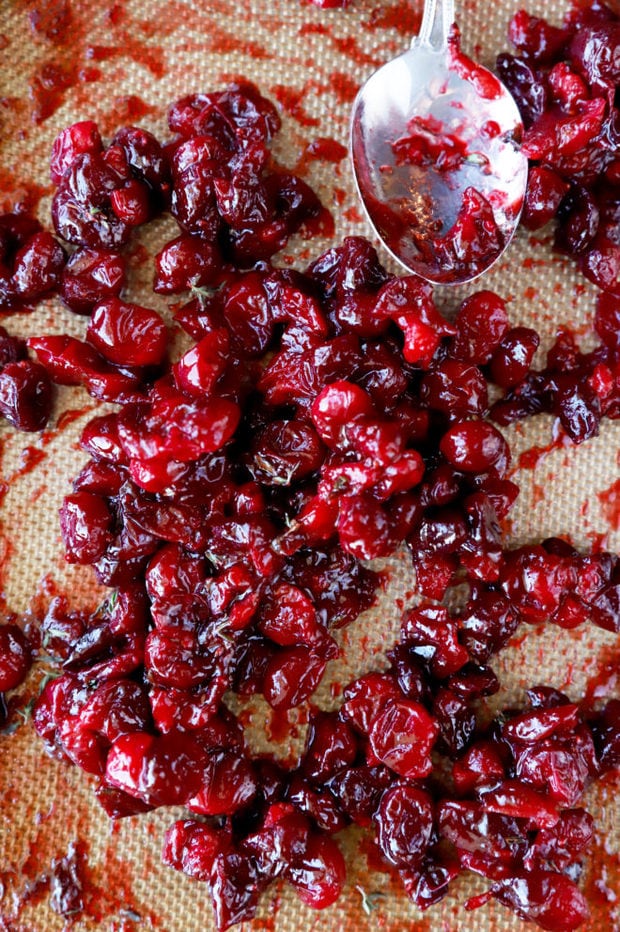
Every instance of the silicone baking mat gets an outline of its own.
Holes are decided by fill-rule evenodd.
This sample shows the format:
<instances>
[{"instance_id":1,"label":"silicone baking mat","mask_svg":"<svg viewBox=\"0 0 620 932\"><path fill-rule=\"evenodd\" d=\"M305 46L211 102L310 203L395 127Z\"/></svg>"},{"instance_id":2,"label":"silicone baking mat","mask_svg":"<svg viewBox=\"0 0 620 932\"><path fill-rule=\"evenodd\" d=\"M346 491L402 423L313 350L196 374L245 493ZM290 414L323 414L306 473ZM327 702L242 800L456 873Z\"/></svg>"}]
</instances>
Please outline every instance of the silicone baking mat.
<instances>
[{"instance_id":1,"label":"silicone baking mat","mask_svg":"<svg viewBox=\"0 0 620 932\"><path fill-rule=\"evenodd\" d=\"M4 207L38 199L43 222L49 215L48 153L58 129L78 119L97 119L105 135L133 121L165 137L166 106L185 93L214 89L238 74L251 79L282 109L283 129L274 149L278 160L301 171L335 215L337 236L369 233L355 197L348 163L314 156L308 146L319 137L346 143L350 105L358 85L378 65L405 48L420 19L422 0L353 0L348 10L320 10L304 0L141 0L119 3L66 0L71 27L54 37L54 17L64 4L50 0L34 3L0 0L0 195ZM213 927L207 888L161 865L159 855L164 829L180 813L165 811L111 823L95 801L87 775L47 758L28 724L0 740L0 929L10 932L159 929L163 932L201 932ZM37 619L54 593L70 593L71 606L95 606L101 597L88 571L64 567L56 513L84 458L75 441L96 404L80 389L61 389L54 419L44 435L15 435L4 422L0 426L1 470L8 487L0 513L0 583L6 610ZM515 545L563 532L583 547L599 544L618 549L618 504L605 492L617 482L620 423L604 423L599 437L580 448L551 445L553 420L541 416L508 431L523 492L512 514L511 541ZM245 929L399 932L403 930L519 930L525 924L496 904L468 914L452 895L423 916L386 875L369 870L363 836L352 831L344 836L350 877L344 895L335 907L318 914L302 906L289 888L273 886L263 898L257 919ZM512 323L537 327L543 338L539 360L560 324L571 324L588 346L595 292L569 261L552 254L548 230L534 237L521 230L502 261L474 286L494 289L509 299ZM525 686L544 681L577 698L604 668L617 673L618 645L614 636L587 626L574 632L532 628L494 662L504 688L492 701L499 707L522 698ZM381 650L396 638L400 611L397 604L413 583L405 560L389 560L390 581L377 606L340 634L345 659L335 663L316 700L326 706L333 704L330 682L345 683L360 672L383 666ZM593 907L589 930L620 929L609 887L618 886L618 785L609 779L590 790L587 803L597 820L597 844L583 881ZM456 5L466 51L491 66L496 53L507 47L506 23L520 5L559 23L567 8L561 0L464 0ZM44 875L77 841L85 880L83 912L66 919L51 910ZM167 312L166 303L147 289L153 266L143 257L171 237L173 223L164 219L133 245L130 297ZM11 332L82 334L86 323L51 299L32 314L7 319ZM303 265L329 243L295 239L277 262ZM287 743L268 743L262 722L269 721L268 709L256 702L252 745L286 753ZM459 880L455 886L458 901L484 889L483 881ZM443 289L438 298L449 313L467 291ZM291 731L303 740L303 713L293 713ZM54 67L67 87L51 94ZM28 688L35 689L40 674L34 671Z\"/></svg>"}]
</instances>

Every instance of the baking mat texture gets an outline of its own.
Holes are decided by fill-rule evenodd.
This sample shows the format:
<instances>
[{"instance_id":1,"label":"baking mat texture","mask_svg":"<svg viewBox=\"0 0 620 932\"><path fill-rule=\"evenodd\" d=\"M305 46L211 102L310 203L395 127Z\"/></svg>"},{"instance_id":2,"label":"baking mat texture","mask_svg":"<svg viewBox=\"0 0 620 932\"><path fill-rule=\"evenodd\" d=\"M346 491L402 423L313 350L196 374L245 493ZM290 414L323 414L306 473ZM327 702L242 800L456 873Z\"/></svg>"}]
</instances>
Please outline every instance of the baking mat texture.
<instances>
[{"instance_id":1,"label":"baking mat texture","mask_svg":"<svg viewBox=\"0 0 620 932\"><path fill-rule=\"evenodd\" d=\"M353 0L348 10L319 10L304 0L132 0L117 4L93 0L67 1L72 24L61 42L31 28L33 17L57 13L61 3L0 1L0 207L27 203L36 187L41 218L48 224L50 196L48 165L51 144L59 129L78 119L96 119L107 136L126 123L138 123L165 139L167 105L186 93L216 89L233 76L249 77L280 107L284 126L274 148L279 162L299 168L335 216L337 240L348 234L369 234L355 197L348 163L309 158L307 148L319 136L347 143L348 115L356 88L374 68L405 48L420 19L422 0ZM164 811L111 823L95 801L87 775L47 758L27 723L10 736L0 736L0 931L11 932L156 929L165 932L208 932L213 926L207 888L161 865L159 855L164 829L180 812ZM73 607L96 606L101 596L88 571L65 568L59 537L57 508L84 459L76 440L97 404L79 389L61 389L51 428L42 435L19 435L0 424L1 473L9 485L0 513L0 586L7 610L24 621L40 616L53 593L69 591ZM618 480L620 423L604 422L599 437L580 448L562 445L549 450L553 419L541 416L508 431L516 462L534 463L516 474L523 490L512 515L508 541L515 545L562 533L584 548L599 543L616 550L620 538L617 515L602 494ZM264 897L256 921L245 925L246 930L349 932L368 929L515 932L526 925L496 904L468 914L452 895L423 916L386 875L369 870L363 836L352 831L343 837L350 874L340 903L320 914L303 907L289 888L273 886ZM534 326L543 337L538 361L561 324L570 324L588 346L596 292L569 261L552 254L548 229L533 237L521 230L502 260L473 287L493 288L508 299L512 324ZM617 682L618 642L614 636L587 626L574 632L532 628L494 662L504 688L492 701L497 708L522 699L525 686L545 681L578 699L604 667ZM340 634L343 651L315 700L330 707L338 690L330 687L383 664L382 651L397 638L400 608L413 583L406 559L388 560L390 581L377 606ZM617 783L609 779L590 790L587 802L597 821L597 845L584 881L593 908L589 931L620 929L612 888L617 888L620 829ZM464 0L456 5L465 50L491 66L497 51L507 48L506 29L509 18L520 6L559 23L568 8L559 0ZM36 882L78 840L86 879L84 912L66 919L51 910L46 886ZM172 236L170 220L153 225L132 246L130 297L167 313L166 301L149 292L152 264L142 259ZM51 299L31 314L6 320L10 332L83 334L85 322ZM257 702L249 732L253 747L287 753L287 743L269 743L269 712ZM302 266L329 243L296 238L276 261ZM69 86L53 100L46 88L51 66L63 70ZM468 289L439 290L439 302L450 313ZM462 880L454 886L459 902L484 888L483 882ZM292 734L303 740L304 711L290 714ZM40 675L35 670L26 689L35 690Z\"/></svg>"}]
</instances>

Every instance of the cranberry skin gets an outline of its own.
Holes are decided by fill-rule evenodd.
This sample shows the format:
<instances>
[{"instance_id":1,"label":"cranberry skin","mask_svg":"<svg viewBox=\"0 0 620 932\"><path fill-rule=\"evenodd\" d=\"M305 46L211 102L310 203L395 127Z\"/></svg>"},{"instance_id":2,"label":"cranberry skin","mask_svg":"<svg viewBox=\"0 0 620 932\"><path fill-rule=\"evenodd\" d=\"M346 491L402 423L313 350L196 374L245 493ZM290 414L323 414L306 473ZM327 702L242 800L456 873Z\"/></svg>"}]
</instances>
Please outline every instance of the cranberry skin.
<instances>
[{"instance_id":1,"label":"cranberry skin","mask_svg":"<svg viewBox=\"0 0 620 932\"><path fill-rule=\"evenodd\" d=\"M190 288L200 288L214 283L222 268L222 260L217 245L199 236L183 234L166 245L155 257L156 274L153 286L154 291L159 294L175 294Z\"/></svg>"},{"instance_id":2,"label":"cranberry skin","mask_svg":"<svg viewBox=\"0 0 620 932\"><path fill-rule=\"evenodd\" d=\"M368 734L372 722L377 716L390 699L401 700L403 695L392 675L371 672L354 681L346 687L344 693L345 701L342 707L342 713L362 734Z\"/></svg>"},{"instance_id":3,"label":"cranberry skin","mask_svg":"<svg viewBox=\"0 0 620 932\"><path fill-rule=\"evenodd\" d=\"M27 355L27 347L25 341L20 338L9 335L4 327L0 327L0 369L5 367L7 364L25 359Z\"/></svg>"},{"instance_id":4,"label":"cranberry skin","mask_svg":"<svg viewBox=\"0 0 620 932\"><path fill-rule=\"evenodd\" d=\"M0 694L20 685L26 677L32 663L32 654L30 645L25 635L17 625L10 623L0 625Z\"/></svg>"},{"instance_id":5,"label":"cranberry skin","mask_svg":"<svg viewBox=\"0 0 620 932\"><path fill-rule=\"evenodd\" d=\"M258 626L262 634L281 646L288 647L298 644L310 644L320 641L325 634L325 629L317 622L317 612L309 598L299 588L286 584L281 584L275 589L271 598L267 600L261 611Z\"/></svg>"},{"instance_id":6,"label":"cranberry skin","mask_svg":"<svg viewBox=\"0 0 620 932\"><path fill-rule=\"evenodd\" d=\"M406 779L420 779L431 773L432 765L430 754L439 733L439 725L419 703L404 700L388 700L380 713L372 720L369 731L370 747L376 759Z\"/></svg>"},{"instance_id":7,"label":"cranberry skin","mask_svg":"<svg viewBox=\"0 0 620 932\"><path fill-rule=\"evenodd\" d=\"M50 174L52 182L58 185L73 163L79 156L86 153L99 154L104 150L97 124L92 121L82 121L74 124L63 130L53 143L50 165Z\"/></svg>"},{"instance_id":8,"label":"cranberry skin","mask_svg":"<svg viewBox=\"0 0 620 932\"><path fill-rule=\"evenodd\" d=\"M69 259L63 271L60 289L60 294L63 301L74 313L86 315L90 314L95 304L120 294L125 284L126 272L124 259L117 254L100 249L81 248L77 250Z\"/></svg>"},{"instance_id":9,"label":"cranberry skin","mask_svg":"<svg viewBox=\"0 0 620 932\"><path fill-rule=\"evenodd\" d=\"M597 297L596 314L594 324L596 332L603 343L616 354L620 354L620 297L602 291Z\"/></svg>"},{"instance_id":10,"label":"cranberry skin","mask_svg":"<svg viewBox=\"0 0 620 932\"><path fill-rule=\"evenodd\" d=\"M51 414L54 394L50 378L46 370L39 364L26 359L6 364L0 372L0 412L15 428L29 432L39 431L46 425Z\"/></svg>"},{"instance_id":11,"label":"cranberry skin","mask_svg":"<svg viewBox=\"0 0 620 932\"><path fill-rule=\"evenodd\" d=\"M493 292L485 290L473 294L462 302L455 320L456 334L450 344L449 351L452 357L477 365L486 364L510 327L504 300Z\"/></svg>"},{"instance_id":12,"label":"cranberry skin","mask_svg":"<svg viewBox=\"0 0 620 932\"><path fill-rule=\"evenodd\" d=\"M65 252L62 247L49 232L41 232L34 235L17 253L14 258L13 274L11 281L15 294L23 300L30 301L36 300L48 293L57 289L66 260Z\"/></svg>"},{"instance_id":13,"label":"cranberry skin","mask_svg":"<svg viewBox=\"0 0 620 932\"><path fill-rule=\"evenodd\" d=\"M159 366L165 358L169 336L167 328L156 311L121 301L116 296L95 306L85 337L109 362L122 366Z\"/></svg>"},{"instance_id":14,"label":"cranberry skin","mask_svg":"<svg viewBox=\"0 0 620 932\"><path fill-rule=\"evenodd\" d=\"M527 61L506 53L501 53L498 57L496 63L496 69L498 76L510 91L516 102L525 126L530 127L542 114L547 106L548 98L548 90L542 72Z\"/></svg>"},{"instance_id":15,"label":"cranberry skin","mask_svg":"<svg viewBox=\"0 0 620 932\"><path fill-rule=\"evenodd\" d=\"M530 167L523 213L523 223L529 230L536 230L544 226L555 217L562 201L570 188L570 184L549 167L544 165L535 165Z\"/></svg>"},{"instance_id":16,"label":"cranberry skin","mask_svg":"<svg viewBox=\"0 0 620 932\"><path fill-rule=\"evenodd\" d=\"M315 909L323 909L333 904L339 897L346 878L346 864L337 843L329 836L314 834L310 836L303 856L295 861L286 871L286 875L302 902Z\"/></svg>"},{"instance_id":17,"label":"cranberry skin","mask_svg":"<svg viewBox=\"0 0 620 932\"><path fill-rule=\"evenodd\" d=\"M167 158L159 142L153 134L141 128L131 126L121 128L115 135L112 141L112 146L120 146L124 152L125 158L132 172L139 181L145 183L156 198L165 199L170 186L170 171Z\"/></svg>"},{"instance_id":18,"label":"cranberry skin","mask_svg":"<svg viewBox=\"0 0 620 932\"><path fill-rule=\"evenodd\" d=\"M206 754L193 738L183 734L170 734L159 737L140 732L136 732L118 737L109 751L106 766L106 782L151 805L183 805L199 790Z\"/></svg>"},{"instance_id":19,"label":"cranberry skin","mask_svg":"<svg viewBox=\"0 0 620 932\"><path fill-rule=\"evenodd\" d=\"M377 826L377 839L382 852L390 863L398 867L411 867L419 864L433 840L433 829L434 813L431 797L423 791L412 786L404 785L396 785L383 794L375 819Z\"/></svg>"},{"instance_id":20,"label":"cranberry skin","mask_svg":"<svg viewBox=\"0 0 620 932\"><path fill-rule=\"evenodd\" d=\"M585 898L574 882L564 875L553 871L541 870L532 872L515 871L514 875L508 879L499 881L494 887L494 895L500 902L509 907L522 918L534 922L540 927L551 932L573 932L589 918L589 908Z\"/></svg>"},{"instance_id":21,"label":"cranberry skin","mask_svg":"<svg viewBox=\"0 0 620 932\"><path fill-rule=\"evenodd\" d=\"M483 421L466 421L452 426L443 436L440 443L440 450L453 467L464 472L482 473L494 469L504 472L510 457L508 444L500 432L492 425Z\"/></svg>"},{"instance_id":22,"label":"cranberry skin","mask_svg":"<svg viewBox=\"0 0 620 932\"><path fill-rule=\"evenodd\" d=\"M473 745L454 763L452 773L455 786L458 793L464 795L489 784L493 785L505 777L505 769L503 757L498 746L490 741L479 741Z\"/></svg>"},{"instance_id":23,"label":"cranberry skin","mask_svg":"<svg viewBox=\"0 0 620 932\"><path fill-rule=\"evenodd\" d=\"M90 564L102 557L112 540L112 515L104 499L87 492L76 492L65 497L60 513L60 524L68 562L75 563Z\"/></svg>"},{"instance_id":24,"label":"cranberry skin","mask_svg":"<svg viewBox=\"0 0 620 932\"><path fill-rule=\"evenodd\" d=\"M569 51L570 58L574 66L583 74L591 88L597 93L602 94L609 90L613 91L620 82L620 65L617 52L620 42L620 22L615 22L578 30L571 43Z\"/></svg>"},{"instance_id":25,"label":"cranberry skin","mask_svg":"<svg viewBox=\"0 0 620 932\"><path fill-rule=\"evenodd\" d=\"M511 328L504 337L500 345L493 354L490 364L489 372L493 381L502 388L511 388L523 380L530 370L533 358L540 342L540 337L535 330L523 327Z\"/></svg>"}]
</instances>

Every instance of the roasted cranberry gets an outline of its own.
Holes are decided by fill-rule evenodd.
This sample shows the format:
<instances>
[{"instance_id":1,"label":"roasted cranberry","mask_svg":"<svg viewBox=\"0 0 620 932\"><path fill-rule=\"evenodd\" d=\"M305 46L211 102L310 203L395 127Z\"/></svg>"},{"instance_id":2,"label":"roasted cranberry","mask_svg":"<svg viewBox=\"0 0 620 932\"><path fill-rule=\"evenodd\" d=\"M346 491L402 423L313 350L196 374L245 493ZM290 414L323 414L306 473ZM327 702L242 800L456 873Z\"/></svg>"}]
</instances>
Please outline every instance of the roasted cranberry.
<instances>
[{"instance_id":1,"label":"roasted cranberry","mask_svg":"<svg viewBox=\"0 0 620 932\"><path fill-rule=\"evenodd\" d=\"M214 283L220 271L222 263L217 247L211 242L198 236L182 235L165 246L156 257L156 275L153 287L157 293L166 294L177 293L193 287L198 288Z\"/></svg>"},{"instance_id":2,"label":"roasted cranberry","mask_svg":"<svg viewBox=\"0 0 620 932\"><path fill-rule=\"evenodd\" d=\"M430 753L438 734L439 729L437 723L420 704L405 700L389 699L380 713L371 720L369 732L370 746L376 758L401 776L410 779L417 779L428 775L432 768Z\"/></svg>"},{"instance_id":3,"label":"roasted cranberry","mask_svg":"<svg viewBox=\"0 0 620 932\"><path fill-rule=\"evenodd\" d=\"M90 314L95 304L118 295L125 285L125 263L121 256L99 249L82 248L75 251L70 257L63 271L60 289L62 300L73 312L81 314Z\"/></svg>"},{"instance_id":4,"label":"roasted cranberry","mask_svg":"<svg viewBox=\"0 0 620 932\"><path fill-rule=\"evenodd\" d=\"M7 363L0 372L0 413L17 429L32 432L41 430L47 423L51 413L53 401L53 388L46 370L41 365L26 359Z\"/></svg>"},{"instance_id":5,"label":"roasted cranberry","mask_svg":"<svg viewBox=\"0 0 620 932\"><path fill-rule=\"evenodd\" d=\"M517 327L509 330L505 335L500 345L494 352L490 362L490 374L493 381L503 388L509 388L521 382L529 372L533 358L540 341L537 332L529 328Z\"/></svg>"},{"instance_id":6,"label":"roasted cranberry","mask_svg":"<svg viewBox=\"0 0 620 932\"><path fill-rule=\"evenodd\" d=\"M65 497L60 515L62 535L65 544L67 561L75 563L92 563L102 556L111 540L112 515L104 499L89 492L77 492Z\"/></svg>"},{"instance_id":7,"label":"roasted cranberry","mask_svg":"<svg viewBox=\"0 0 620 932\"><path fill-rule=\"evenodd\" d=\"M378 842L385 856L390 862L398 867L414 866L420 862L433 840L433 827L434 815L431 797L423 791L412 786L398 784L384 792L375 817L378 829Z\"/></svg>"},{"instance_id":8,"label":"roasted cranberry","mask_svg":"<svg viewBox=\"0 0 620 932\"><path fill-rule=\"evenodd\" d=\"M23 682L31 666L32 658L30 645L25 635L17 625L12 623L0 624L0 692L5 692L18 686Z\"/></svg>"},{"instance_id":9,"label":"roasted cranberry","mask_svg":"<svg viewBox=\"0 0 620 932\"><path fill-rule=\"evenodd\" d=\"M167 328L156 311L133 304L126 303L115 297L99 304L94 308L89 324L86 336L88 341L110 362L122 366L157 366L162 362L167 350L168 336Z\"/></svg>"},{"instance_id":10,"label":"roasted cranberry","mask_svg":"<svg viewBox=\"0 0 620 932\"><path fill-rule=\"evenodd\" d=\"M456 468L465 472L485 472L493 469L499 473L500 477L504 474L509 459L509 451L506 441L496 428L484 421L467 421L453 425L444 435L440 443L440 449L450 464Z\"/></svg>"},{"instance_id":11,"label":"roasted cranberry","mask_svg":"<svg viewBox=\"0 0 620 932\"><path fill-rule=\"evenodd\" d=\"M22 300L29 301L35 300L52 291L57 289L65 263L65 252L52 235L46 232L34 234L16 254L13 261L12 285L15 295Z\"/></svg>"},{"instance_id":12,"label":"roasted cranberry","mask_svg":"<svg viewBox=\"0 0 620 932\"><path fill-rule=\"evenodd\" d=\"M450 355L476 365L487 363L510 326L503 299L491 291L481 291L473 294L462 302L455 321L456 333L450 345Z\"/></svg>"}]
</instances>

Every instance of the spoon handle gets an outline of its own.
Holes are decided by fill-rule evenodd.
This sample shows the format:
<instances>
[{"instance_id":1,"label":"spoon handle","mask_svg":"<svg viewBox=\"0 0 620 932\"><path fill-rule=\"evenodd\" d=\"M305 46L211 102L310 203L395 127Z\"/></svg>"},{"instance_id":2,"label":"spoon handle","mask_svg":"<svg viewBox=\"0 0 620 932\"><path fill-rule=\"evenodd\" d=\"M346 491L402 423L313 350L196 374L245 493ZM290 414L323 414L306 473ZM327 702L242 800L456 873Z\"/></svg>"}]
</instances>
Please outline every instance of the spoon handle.
<instances>
[{"instance_id":1,"label":"spoon handle","mask_svg":"<svg viewBox=\"0 0 620 932\"><path fill-rule=\"evenodd\" d=\"M454 0L425 0L422 24L418 35L412 41L412 46L426 45L437 51L446 48L449 33L454 20Z\"/></svg>"}]
</instances>

